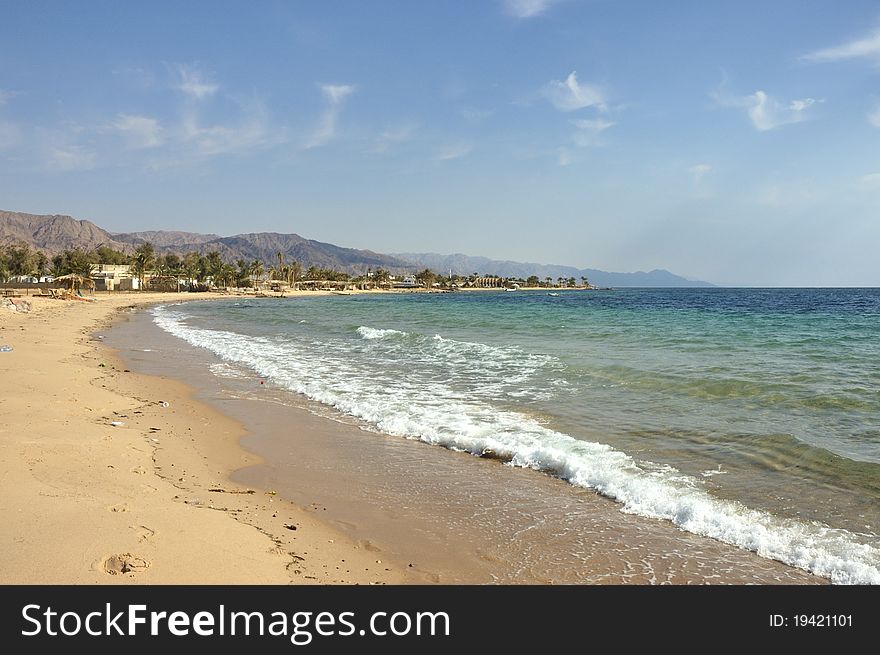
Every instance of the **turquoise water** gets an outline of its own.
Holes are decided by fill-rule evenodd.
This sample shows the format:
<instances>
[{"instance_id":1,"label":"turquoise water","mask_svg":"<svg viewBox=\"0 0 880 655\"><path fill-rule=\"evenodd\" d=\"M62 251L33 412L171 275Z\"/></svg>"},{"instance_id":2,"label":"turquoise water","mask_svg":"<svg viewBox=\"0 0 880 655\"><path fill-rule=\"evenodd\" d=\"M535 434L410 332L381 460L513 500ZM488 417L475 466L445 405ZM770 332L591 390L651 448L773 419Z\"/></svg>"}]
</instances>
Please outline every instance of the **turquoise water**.
<instances>
[{"instance_id":1,"label":"turquoise water","mask_svg":"<svg viewBox=\"0 0 880 655\"><path fill-rule=\"evenodd\" d=\"M709 536L842 582L880 583L880 290L810 290L648 289L601 292L563 291L554 297L542 292L373 295L278 299L247 299L168 306L154 310L156 322L167 331L224 359L227 374L262 377L275 388L306 396L381 431L540 470L615 499L624 511L671 521L683 529Z\"/></svg>"}]
</instances>

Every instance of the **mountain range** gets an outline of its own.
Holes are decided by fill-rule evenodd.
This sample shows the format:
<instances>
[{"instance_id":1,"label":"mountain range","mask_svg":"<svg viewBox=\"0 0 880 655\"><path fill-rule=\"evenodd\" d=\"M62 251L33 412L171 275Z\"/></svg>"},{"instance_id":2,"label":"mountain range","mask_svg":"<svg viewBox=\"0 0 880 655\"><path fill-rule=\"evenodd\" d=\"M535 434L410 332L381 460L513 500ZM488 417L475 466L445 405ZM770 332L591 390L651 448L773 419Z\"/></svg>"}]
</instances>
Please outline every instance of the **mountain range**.
<instances>
[{"instance_id":1,"label":"mountain range","mask_svg":"<svg viewBox=\"0 0 880 655\"><path fill-rule=\"evenodd\" d=\"M542 281L549 276L554 283L560 277L566 278L574 277L579 284L581 277L586 277L592 285L606 287L712 287L711 283L687 279L662 269L625 273L604 271L590 268L580 269L571 266L555 265L498 260L460 254L444 255L433 253L396 253L391 256L411 262L420 268L429 268L440 273L449 274L469 275L475 273L497 275L505 277L527 278L532 275L538 276Z\"/></svg>"},{"instance_id":2,"label":"mountain range","mask_svg":"<svg viewBox=\"0 0 880 655\"><path fill-rule=\"evenodd\" d=\"M147 231L123 233L111 233L87 220L78 220L66 215L40 215L0 210L0 245L24 243L51 256L66 249L79 248L91 250L103 245L128 253L145 242L151 242L159 253L173 252L181 254L195 250L203 254L215 250L228 259L260 260L269 263L277 262L277 253L282 251L287 261L299 261L305 268L313 266L360 274L370 269L383 268L397 274L429 268L439 273L451 272L463 275L474 273L526 278L532 275L555 280L560 277L588 278L593 285L627 287L639 286L658 287L713 286L709 283L690 280L664 270L629 273L617 273L566 266L495 260L458 254L412 253L384 254L338 246L305 238L296 234L283 234L271 232L247 233L228 237L179 231Z\"/></svg>"}]
</instances>

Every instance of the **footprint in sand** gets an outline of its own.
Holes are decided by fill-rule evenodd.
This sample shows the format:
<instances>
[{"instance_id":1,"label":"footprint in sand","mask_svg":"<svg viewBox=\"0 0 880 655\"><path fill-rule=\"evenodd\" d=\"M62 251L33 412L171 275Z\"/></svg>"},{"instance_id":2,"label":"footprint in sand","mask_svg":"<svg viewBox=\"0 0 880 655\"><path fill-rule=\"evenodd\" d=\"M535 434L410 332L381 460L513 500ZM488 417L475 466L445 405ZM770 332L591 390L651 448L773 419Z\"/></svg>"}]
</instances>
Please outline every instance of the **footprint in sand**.
<instances>
[{"instance_id":1,"label":"footprint in sand","mask_svg":"<svg viewBox=\"0 0 880 655\"><path fill-rule=\"evenodd\" d=\"M113 513L122 513L130 511L126 503L117 503L119 504L112 505L107 507L107 510Z\"/></svg>"},{"instance_id":2,"label":"footprint in sand","mask_svg":"<svg viewBox=\"0 0 880 655\"><path fill-rule=\"evenodd\" d=\"M156 531L144 525L131 525L130 528L138 533L139 537L139 542L142 543L150 540L156 535Z\"/></svg>"},{"instance_id":3,"label":"footprint in sand","mask_svg":"<svg viewBox=\"0 0 880 655\"><path fill-rule=\"evenodd\" d=\"M150 562L144 559L128 553L110 555L102 561L102 567L105 573L112 575L121 575L132 574L146 570L150 566Z\"/></svg>"}]
</instances>

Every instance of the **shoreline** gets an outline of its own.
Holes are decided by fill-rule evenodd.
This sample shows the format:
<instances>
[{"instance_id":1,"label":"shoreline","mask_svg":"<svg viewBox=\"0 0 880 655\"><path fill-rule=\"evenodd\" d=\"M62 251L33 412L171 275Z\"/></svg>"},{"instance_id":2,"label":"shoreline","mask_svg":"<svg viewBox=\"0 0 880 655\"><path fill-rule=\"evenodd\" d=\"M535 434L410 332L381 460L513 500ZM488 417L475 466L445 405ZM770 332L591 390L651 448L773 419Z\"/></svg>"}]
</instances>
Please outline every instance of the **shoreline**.
<instances>
[{"instance_id":1,"label":"shoreline","mask_svg":"<svg viewBox=\"0 0 880 655\"><path fill-rule=\"evenodd\" d=\"M231 481L233 471L260 461L239 445L245 427L193 397L194 390L176 380L131 373L113 350L94 335L121 320L127 308L167 302L229 298L223 295L146 294L101 296L92 304L31 297L31 313L3 312L0 316L0 345L12 345L12 351L0 354L0 435L6 455L0 469L4 502L0 507L0 520L9 527L2 549L1 584L329 584L384 584L408 582L407 572L355 543L299 506ZM157 462L159 453L170 455L164 468Z\"/></svg>"},{"instance_id":2,"label":"shoreline","mask_svg":"<svg viewBox=\"0 0 880 655\"><path fill-rule=\"evenodd\" d=\"M365 435L361 427L310 413L307 400L297 407L223 399L188 362L176 359L185 347L150 354L166 368L157 375L131 372L123 356L94 334L113 325L115 334L124 328L127 308L188 300L235 299L229 295L145 294L82 304L36 299L32 314L0 315L0 342L16 346L13 352L0 354L0 412L9 457L0 473L8 503L0 509L0 518L14 527L3 551L2 583L234 583L305 584L504 583L823 583L827 581L748 552L679 531L664 522L622 514L614 502L550 476L379 433ZM135 315L132 319L132 339L152 339ZM562 540L552 525L577 524ZM294 424L299 434L296 450L287 437ZM36 553L52 552L51 569ZM156 327L154 331L175 343L180 341ZM35 403L38 392L51 403ZM330 293L300 292L306 298ZM438 507L438 497L451 499Z\"/></svg>"},{"instance_id":3,"label":"shoreline","mask_svg":"<svg viewBox=\"0 0 880 655\"><path fill-rule=\"evenodd\" d=\"M698 583L823 584L828 581L744 550L680 530L668 522L627 514L614 501L539 471L504 466L501 462L384 434L347 416L269 383L264 386L254 372L231 370L221 359L160 329L147 313L139 313L113 333L114 342L128 349L125 356L140 370L161 376L184 371L204 402L247 427L244 448L261 456L263 463L238 469L232 478L251 486L277 490L278 496L312 509L363 547L380 547L422 582L519 584L523 583L682 584Z\"/></svg>"}]
</instances>

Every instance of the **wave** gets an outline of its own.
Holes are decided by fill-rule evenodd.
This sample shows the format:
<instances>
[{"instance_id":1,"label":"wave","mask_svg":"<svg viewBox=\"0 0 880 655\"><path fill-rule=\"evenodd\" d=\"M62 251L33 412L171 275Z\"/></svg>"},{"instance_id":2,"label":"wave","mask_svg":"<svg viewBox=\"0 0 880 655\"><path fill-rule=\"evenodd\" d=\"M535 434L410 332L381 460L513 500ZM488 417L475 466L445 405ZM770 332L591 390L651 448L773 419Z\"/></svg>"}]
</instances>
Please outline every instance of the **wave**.
<instances>
[{"instance_id":1,"label":"wave","mask_svg":"<svg viewBox=\"0 0 880 655\"><path fill-rule=\"evenodd\" d=\"M383 339L381 338L406 336L408 333L392 329L379 329L366 326L362 326L357 329L357 333L364 339L368 340Z\"/></svg>"},{"instance_id":2,"label":"wave","mask_svg":"<svg viewBox=\"0 0 880 655\"><path fill-rule=\"evenodd\" d=\"M359 372L346 352L334 355L330 347L314 353L282 338L253 337L227 331L198 328L187 325L181 315L160 307L153 310L155 322L163 329L193 345L211 351L224 360L248 367L273 383L365 421L384 432L482 456L501 458L511 465L548 472L578 486L591 489L620 503L624 512L669 521L684 530L718 540L823 576L838 584L880 584L880 550L846 530L779 517L710 495L696 478L683 475L671 467L649 468L640 466L628 454L604 444L580 440L551 429L522 413L502 410L486 401L457 392L440 382L415 383L408 381L378 383L368 367ZM356 331L365 340L408 338L404 332L361 327ZM430 338L415 335L424 345ZM430 339L442 346L444 340Z\"/></svg>"}]
</instances>

